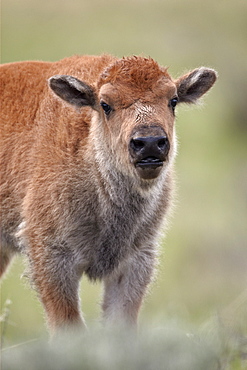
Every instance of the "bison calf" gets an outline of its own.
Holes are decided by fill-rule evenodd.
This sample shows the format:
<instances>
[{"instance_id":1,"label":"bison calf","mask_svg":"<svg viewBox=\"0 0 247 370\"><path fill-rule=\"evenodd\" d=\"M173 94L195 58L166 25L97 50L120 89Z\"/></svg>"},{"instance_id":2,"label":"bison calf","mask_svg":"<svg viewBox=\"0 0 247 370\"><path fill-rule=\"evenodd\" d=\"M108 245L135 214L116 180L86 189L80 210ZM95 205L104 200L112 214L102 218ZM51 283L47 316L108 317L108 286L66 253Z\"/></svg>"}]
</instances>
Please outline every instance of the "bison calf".
<instances>
[{"instance_id":1,"label":"bison calf","mask_svg":"<svg viewBox=\"0 0 247 370\"><path fill-rule=\"evenodd\" d=\"M79 309L78 289L80 278L84 274L92 280L104 280L103 315L106 322L136 324L138 312L154 269L157 253L156 239L158 231L167 214L171 200L173 163L176 152L176 140L174 124L175 108L178 103L194 103L211 88L217 78L214 70L201 67L173 81L166 68L160 67L152 58L132 57L120 59L108 55L96 56L76 56L52 63L40 62L23 62L7 64L0 66L1 111L1 249L1 275L16 252L27 254L30 265L30 276L46 312L48 324L52 332L71 325L85 325Z\"/></svg>"}]
</instances>

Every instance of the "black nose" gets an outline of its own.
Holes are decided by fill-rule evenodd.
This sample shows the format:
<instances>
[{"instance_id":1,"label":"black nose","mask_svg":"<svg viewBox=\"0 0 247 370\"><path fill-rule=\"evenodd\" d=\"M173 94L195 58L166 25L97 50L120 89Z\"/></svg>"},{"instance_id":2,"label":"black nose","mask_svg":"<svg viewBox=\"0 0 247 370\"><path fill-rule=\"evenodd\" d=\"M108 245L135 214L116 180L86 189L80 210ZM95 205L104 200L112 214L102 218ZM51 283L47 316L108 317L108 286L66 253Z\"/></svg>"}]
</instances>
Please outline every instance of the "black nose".
<instances>
[{"instance_id":1,"label":"black nose","mask_svg":"<svg viewBox=\"0 0 247 370\"><path fill-rule=\"evenodd\" d=\"M158 159L162 161L164 161L169 151L170 147L168 138L165 136L150 136L146 137L139 137L131 139L130 146L133 153L140 160L145 159L143 158L153 157Z\"/></svg>"}]
</instances>

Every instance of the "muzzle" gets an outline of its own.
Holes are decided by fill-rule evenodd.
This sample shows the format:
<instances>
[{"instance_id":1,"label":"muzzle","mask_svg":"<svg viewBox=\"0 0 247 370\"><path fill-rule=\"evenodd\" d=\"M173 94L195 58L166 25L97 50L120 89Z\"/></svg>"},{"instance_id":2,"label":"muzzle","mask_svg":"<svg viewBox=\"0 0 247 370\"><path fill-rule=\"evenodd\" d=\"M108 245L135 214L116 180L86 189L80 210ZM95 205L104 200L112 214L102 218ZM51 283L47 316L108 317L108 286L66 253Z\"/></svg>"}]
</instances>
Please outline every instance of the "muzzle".
<instances>
[{"instance_id":1,"label":"muzzle","mask_svg":"<svg viewBox=\"0 0 247 370\"><path fill-rule=\"evenodd\" d=\"M166 134L162 128L157 126L152 126L150 127L144 127L139 129L135 132L130 141L129 148L130 154L134 165L140 177L144 179L152 179L156 178L159 174L161 170L164 163L167 159L170 147L170 144Z\"/></svg>"}]
</instances>

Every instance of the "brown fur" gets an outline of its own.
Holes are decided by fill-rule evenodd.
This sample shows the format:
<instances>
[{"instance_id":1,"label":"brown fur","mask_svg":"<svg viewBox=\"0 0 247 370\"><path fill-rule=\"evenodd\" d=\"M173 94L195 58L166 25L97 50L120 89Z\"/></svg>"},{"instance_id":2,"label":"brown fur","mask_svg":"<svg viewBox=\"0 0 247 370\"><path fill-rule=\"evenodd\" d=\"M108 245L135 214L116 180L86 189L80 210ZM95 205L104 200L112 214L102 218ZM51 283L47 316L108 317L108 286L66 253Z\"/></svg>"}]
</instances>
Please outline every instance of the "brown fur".
<instances>
[{"instance_id":1,"label":"brown fur","mask_svg":"<svg viewBox=\"0 0 247 370\"><path fill-rule=\"evenodd\" d=\"M84 325L79 306L78 287L82 274L86 274L91 280L102 279L106 288L102 305L105 321L135 324L146 289L151 280L156 261L157 249L156 242L158 230L167 213L171 199L172 183L172 165L176 150L172 99L177 96L180 101L193 103L212 86L216 78L215 71L203 68L193 71L176 81L172 80L167 71L150 58L133 57L120 59L107 55L99 56L75 56L55 63L35 62L24 62L1 65L0 70L1 108L1 244L1 275L5 270L13 255L20 251L28 256L31 269L31 277L45 309L51 331L71 324ZM138 167L136 140L158 139L167 145L168 154L162 153L162 164L157 167ZM110 115L106 114L101 107L102 101L111 107Z\"/></svg>"}]
</instances>

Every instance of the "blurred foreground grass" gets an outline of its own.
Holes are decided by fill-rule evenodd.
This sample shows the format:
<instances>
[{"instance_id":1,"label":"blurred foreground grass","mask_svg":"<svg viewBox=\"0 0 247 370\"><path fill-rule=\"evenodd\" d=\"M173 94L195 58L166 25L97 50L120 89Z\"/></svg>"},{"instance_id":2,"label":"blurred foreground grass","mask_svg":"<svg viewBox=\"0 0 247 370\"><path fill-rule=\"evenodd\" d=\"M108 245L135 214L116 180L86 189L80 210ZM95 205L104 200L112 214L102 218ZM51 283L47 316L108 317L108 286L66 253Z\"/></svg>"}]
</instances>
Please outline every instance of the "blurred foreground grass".
<instances>
[{"instance_id":1,"label":"blurred foreground grass","mask_svg":"<svg viewBox=\"0 0 247 370\"><path fill-rule=\"evenodd\" d=\"M105 332L98 329L86 334L80 334L60 335L49 344L47 341L39 339L25 343L21 343L17 346L4 348L2 352L2 370L39 370L48 369L56 370L79 369L106 370L117 369L154 370L238 370L245 369L247 350L247 342L241 337L237 338L223 332L222 326L215 322L199 332L188 331L180 325L168 324L155 327L142 329L137 336L130 332L120 330L109 330Z\"/></svg>"},{"instance_id":2,"label":"blurred foreground grass","mask_svg":"<svg viewBox=\"0 0 247 370\"><path fill-rule=\"evenodd\" d=\"M243 0L230 1L166 0L104 0L45 1L31 0L2 0L2 62L32 59L55 60L74 54L98 54L104 52L112 53L118 56L143 53L151 56L161 64L169 66L169 72L175 77L187 70L204 64L214 68L219 72L219 79L202 106L193 108L178 107L177 130L179 141L179 153L176 165L177 179L177 191L175 212L166 238L161 241L161 256L158 276L145 303L140 319L141 336L139 347L131 346L132 341L115 333L116 341L96 330L86 338L77 338L48 349L45 339L40 341L36 338L47 338L42 308L24 277L20 279L25 269L22 257L17 258L2 284L1 301L3 358L6 369L19 368L17 364L24 363L23 368L39 368L31 362L40 357L42 368L51 367L52 359L58 358L57 364L69 368L69 363L75 356L75 364L86 361L96 369L100 360L105 367L121 369L120 362L132 361L132 368L159 368L159 361L166 361L167 369L214 369L207 364L216 359L216 369L246 369L247 303L247 178L247 85L246 81L247 71L247 2ZM96 327L100 310L101 286L91 285L84 278L81 287L82 309L90 329ZM21 344L34 339L39 341L33 343ZM178 365L182 358L185 365Z\"/></svg>"}]
</instances>

